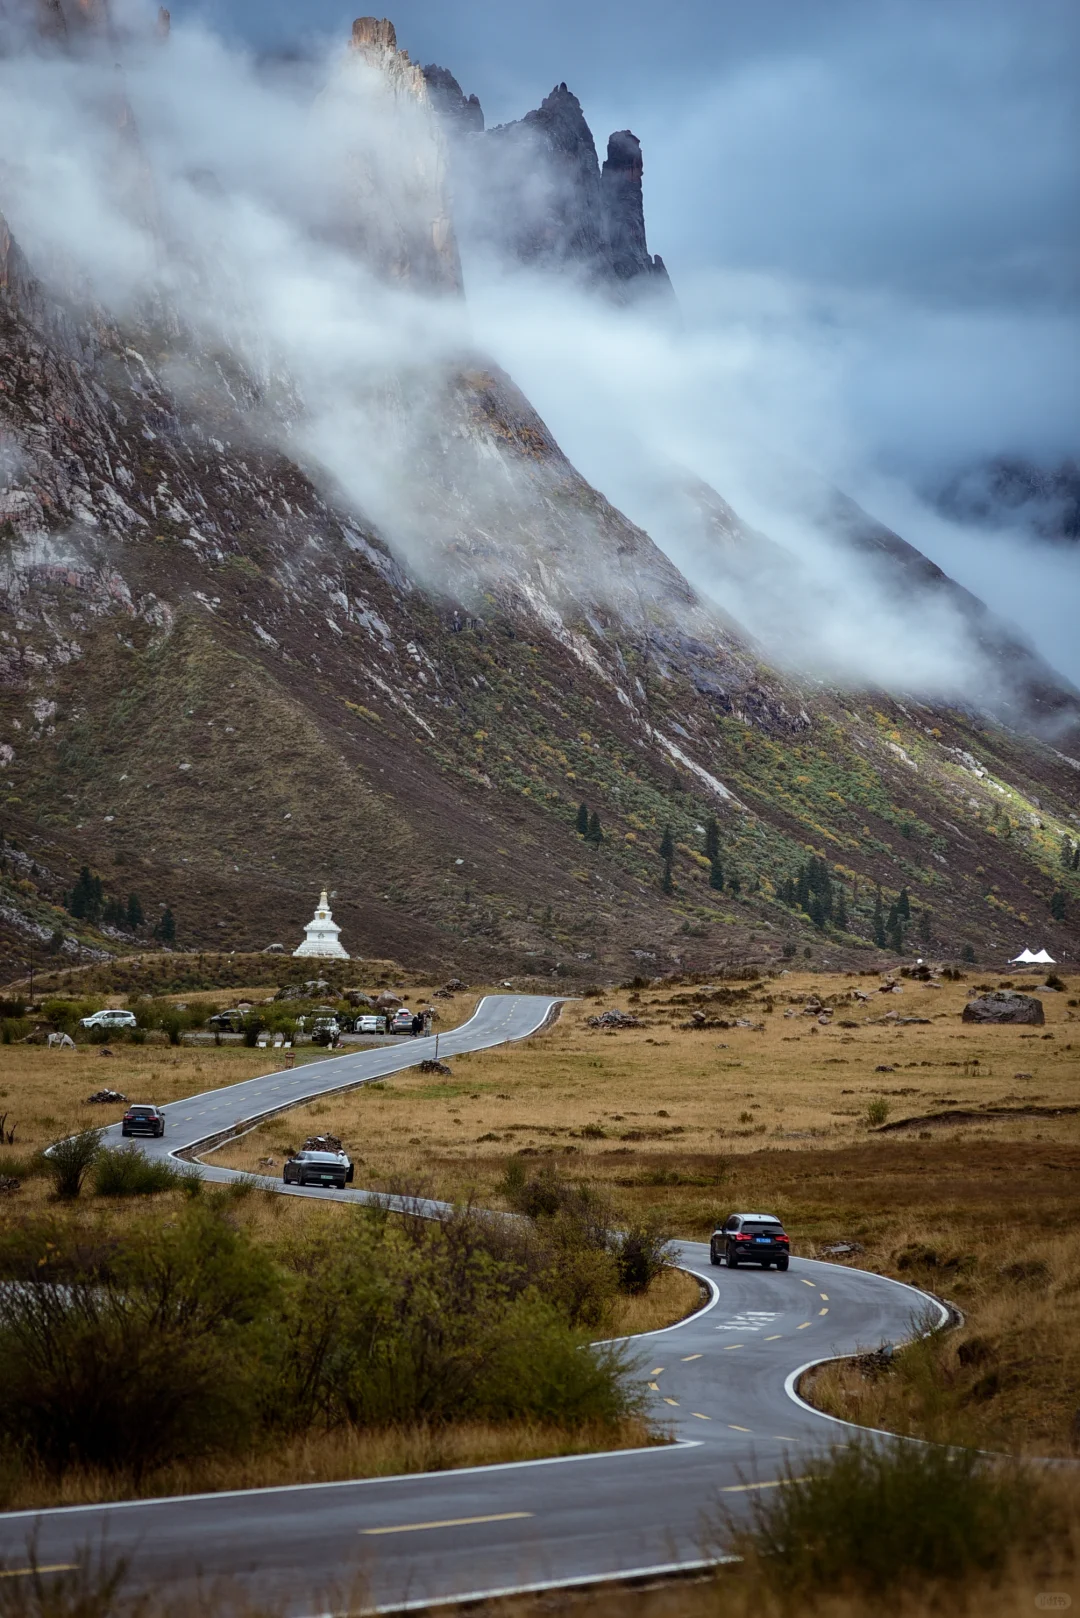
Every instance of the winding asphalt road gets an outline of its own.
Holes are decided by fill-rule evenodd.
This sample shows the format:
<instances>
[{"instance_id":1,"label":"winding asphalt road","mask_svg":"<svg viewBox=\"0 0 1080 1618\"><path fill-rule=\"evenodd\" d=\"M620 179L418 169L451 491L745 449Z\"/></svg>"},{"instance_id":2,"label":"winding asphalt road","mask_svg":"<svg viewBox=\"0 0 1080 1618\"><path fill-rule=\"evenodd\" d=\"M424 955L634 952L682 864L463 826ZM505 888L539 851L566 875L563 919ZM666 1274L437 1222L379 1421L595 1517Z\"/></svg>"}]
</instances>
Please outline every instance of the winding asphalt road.
<instances>
[{"instance_id":1,"label":"winding asphalt road","mask_svg":"<svg viewBox=\"0 0 1080 1618\"><path fill-rule=\"evenodd\" d=\"M717 1559L719 1540L715 1525L723 1506L739 1515L759 1490L775 1487L785 1468L851 1431L803 1404L794 1390L801 1370L814 1361L909 1337L922 1325L944 1321L943 1307L917 1290L866 1272L795 1257L788 1272L712 1269L706 1244L676 1243L677 1261L708 1283L709 1305L680 1325L632 1340L631 1348L651 1391L654 1412L676 1440L668 1447L421 1475L0 1515L0 1559L7 1570L23 1567L31 1534L39 1564L57 1568L73 1563L80 1546L102 1544L130 1559L134 1585L167 1587L172 1596L224 1577L300 1616L330 1611L360 1590L365 1608L375 1611L524 1587L625 1576ZM412 1066L434 1050L433 1038L340 1056L170 1104L167 1139L144 1143L153 1156L206 1148L223 1133L306 1098L366 1083ZM490 1047L538 1031L559 1003L535 996L485 997L469 1022L439 1038L439 1056ZM286 1188L272 1180L277 1191L336 1200L371 1201L371 1192ZM227 1180L234 1172L205 1164L206 1178Z\"/></svg>"}]
</instances>

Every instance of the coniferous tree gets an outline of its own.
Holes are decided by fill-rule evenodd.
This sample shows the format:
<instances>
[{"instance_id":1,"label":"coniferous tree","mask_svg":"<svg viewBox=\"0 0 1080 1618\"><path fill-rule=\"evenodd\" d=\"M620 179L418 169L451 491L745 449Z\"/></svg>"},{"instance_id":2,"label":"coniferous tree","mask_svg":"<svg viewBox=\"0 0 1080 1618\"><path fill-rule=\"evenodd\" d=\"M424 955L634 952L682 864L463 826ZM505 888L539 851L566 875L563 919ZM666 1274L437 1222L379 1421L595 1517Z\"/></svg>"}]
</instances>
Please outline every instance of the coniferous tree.
<instances>
[{"instance_id":1,"label":"coniferous tree","mask_svg":"<svg viewBox=\"0 0 1080 1618\"><path fill-rule=\"evenodd\" d=\"M662 890L665 894L671 896L674 892L674 885L672 873L672 862L669 858L664 861L661 883Z\"/></svg>"},{"instance_id":2,"label":"coniferous tree","mask_svg":"<svg viewBox=\"0 0 1080 1618\"><path fill-rule=\"evenodd\" d=\"M733 872L729 878L728 885L729 891L737 897L741 892L741 881L738 872Z\"/></svg>"},{"instance_id":3,"label":"coniferous tree","mask_svg":"<svg viewBox=\"0 0 1080 1618\"><path fill-rule=\"evenodd\" d=\"M79 877L70 895L68 906L70 912L74 917L95 923L100 919L104 902L102 885L100 877L92 876L88 866L84 865L80 871Z\"/></svg>"},{"instance_id":4,"label":"coniferous tree","mask_svg":"<svg viewBox=\"0 0 1080 1618\"><path fill-rule=\"evenodd\" d=\"M589 829L589 812L586 803L582 802L579 806L577 813L576 826L577 831L583 838L587 838Z\"/></svg>"},{"instance_id":5,"label":"coniferous tree","mask_svg":"<svg viewBox=\"0 0 1080 1618\"><path fill-rule=\"evenodd\" d=\"M706 824L704 850L705 856L712 862L718 860L720 848L718 822L714 816L709 818Z\"/></svg>"},{"instance_id":6,"label":"coniferous tree","mask_svg":"<svg viewBox=\"0 0 1080 1618\"><path fill-rule=\"evenodd\" d=\"M848 919L842 887L834 901L833 914L833 920L837 928L842 931L848 931Z\"/></svg>"},{"instance_id":7,"label":"coniferous tree","mask_svg":"<svg viewBox=\"0 0 1080 1618\"><path fill-rule=\"evenodd\" d=\"M1077 844L1073 852L1071 869L1075 871L1080 870L1080 844Z\"/></svg>"},{"instance_id":8,"label":"coniferous tree","mask_svg":"<svg viewBox=\"0 0 1080 1618\"><path fill-rule=\"evenodd\" d=\"M781 885L780 892L780 898L782 903L789 907L793 907L795 903L795 886L794 879L788 876Z\"/></svg>"},{"instance_id":9,"label":"coniferous tree","mask_svg":"<svg viewBox=\"0 0 1080 1618\"><path fill-rule=\"evenodd\" d=\"M876 925L882 921L883 908L882 895L880 885L875 888L875 893L873 913L873 920Z\"/></svg>"},{"instance_id":10,"label":"coniferous tree","mask_svg":"<svg viewBox=\"0 0 1080 1618\"><path fill-rule=\"evenodd\" d=\"M724 872L719 857L714 857L711 863L710 868L709 884L712 889L722 891L725 885Z\"/></svg>"},{"instance_id":11,"label":"coniferous tree","mask_svg":"<svg viewBox=\"0 0 1080 1618\"><path fill-rule=\"evenodd\" d=\"M659 846L659 853L661 858L666 861L672 860L675 852L675 847L671 829L669 825L665 826Z\"/></svg>"},{"instance_id":12,"label":"coniferous tree","mask_svg":"<svg viewBox=\"0 0 1080 1618\"><path fill-rule=\"evenodd\" d=\"M106 901L103 909L102 918L105 922L113 926L123 926L126 918L126 911L122 901L110 896Z\"/></svg>"},{"instance_id":13,"label":"coniferous tree","mask_svg":"<svg viewBox=\"0 0 1080 1618\"><path fill-rule=\"evenodd\" d=\"M126 911L126 923L129 929L134 930L143 923L144 915L140 900L137 894L133 893L128 896Z\"/></svg>"},{"instance_id":14,"label":"coniferous tree","mask_svg":"<svg viewBox=\"0 0 1080 1618\"><path fill-rule=\"evenodd\" d=\"M919 933L920 941L925 947L930 945L932 937L932 921L931 912L925 908L920 911L919 918Z\"/></svg>"},{"instance_id":15,"label":"coniferous tree","mask_svg":"<svg viewBox=\"0 0 1080 1618\"><path fill-rule=\"evenodd\" d=\"M886 948L887 941L884 927L880 911L874 916L873 927L874 944L880 949Z\"/></svg>"},{"instance_id":16,"label":"coniferous tree","mask_svg":"<svg viewBox=\"0 0 1080 1618\"><path fill-rule=\"evenodd\" d=\"M811 898L809 915L814 925L821 931L824 927L826 921L823 903L820 897L816 894Z\"/></svg>"},{"instance_id":17,"label":"coniferous tree","mask_svg":"<svg viewBox=\"0 0 1080 1618\"><path fill-rule=\"evenodd\" d=\"M1058 889L1053 894L1050 901L1050 913L1054 920L1064 921L1066 917L1067 895L1063 890Z\"/></svg>"},{"instance_id":18,"label":"coniferous tree","mask_svg":"<svg viewBox=\"0 0 1080 1618\"><path fill-rule=\"evenodd\" d=\"M901 923L898 918L892 928L888 930L888 943L890 948L897 953L903 952L903 940Z\"/></svg>"},{"instance_id":19,"label":"coniferous tree","mask_svg":"<svg viewBox=\"0 0 1080 1618\"><path fill-rule=\"evenodd\" d=\"M905 921L910 920L910 903L907 886L901 888L896 907L898 917Z\"/></svg>"},{"instance_id":20,"label":"coniferous tree","mask_svg":"<svg viewBox=\"0 0 1080 1618\"><path fill-rule=\"evenodd\" d=\"M587 841L594 846L599 846L604 837L598 812L594 810L589 817Z\"/></svg>"},{"instance_id":21,"label":"coniferous tree","mask_svg":"<svg viewBox=\"0 0 1080 1618\"><path fill-rule=\"evenodd\" d=\"M170 908L166 907L153 931L153 936L157 939L168 944L175 942L176 934L175 920Z\"/></svg>"},{"instance_id":22,"label":"coniferous tree","mask_svg":"<svg viewBox=\"0 0 1080 1618\"><path fill-rule=\"evenodd\" d=\"M1062 868L1068 870L1072 868L1074 847L1071 840L1067 835L1063 835L1061 841L1060 859Z\"/></svg>"},{"instance_id":23,"label":"coniferous tree","mask_svg":"<svg viewBox=\"0 0 1080 1618\"><path fill-rule=\"evenodd\" d=\"M976 955L973 945L967 944L961 949L961 959L968 963L973 964L976 962Z\"/></svg>"},{"instance_id":24,"label":"coniferous tree","mask_svg":"<svg viewBox=\"0 0 1080 1618\"><path fill-rule=\"evenodd\" d=\"M800 866L796 880L796 901L800 909L808 912L810 903L810 890L807 866Z\"/></svg>"},{"instance_id":25,"label":"coniferous tree","mask_svg":"<svg viewBox=\"0 0 1080 1618\"><path fill-rule=\"evenodd\" d=\"M886 933L891 934L893 930L897 925L899 920L898 905L894 902L890 907L884 924Z\"/></svg>"}]
</instances>

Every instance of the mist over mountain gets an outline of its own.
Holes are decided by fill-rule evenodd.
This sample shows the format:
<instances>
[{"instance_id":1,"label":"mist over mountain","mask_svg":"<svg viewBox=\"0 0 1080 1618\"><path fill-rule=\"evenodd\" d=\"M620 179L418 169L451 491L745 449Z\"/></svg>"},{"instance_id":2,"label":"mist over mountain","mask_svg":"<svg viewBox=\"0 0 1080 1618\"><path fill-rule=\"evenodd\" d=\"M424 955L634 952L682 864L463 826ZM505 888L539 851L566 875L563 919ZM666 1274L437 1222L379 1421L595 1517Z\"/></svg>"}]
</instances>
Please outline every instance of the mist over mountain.
<instances>
[{"instance_id":1,"label":"mist over mountain","mask_svg":"<svg viewBox=\"0 0 1080 1618\"><path fill-rule=\"evenodd\" d=\"M358 951L552 978L710 961L728 951L766 962L797 946L845 960L876 948L1001 951L1020 927L1072 949L1080 697L1026 640L866 507L825 344L808 355L799 300L734 274L672 283L646 232L648 153L625 126L598 147L577 98L561 78L533 110L492 130L449 67L418 68L386 19L358 18L346 41L256 58L195 22L177 26L139 6L52 4L5 12L0 74L0 523L4 548L0 767L8 814L0 914L12 959L30 937L71 955L132 942L70 923L61 901L74 869L91 862L109 885L138 884L179 918L181 943L246 945L300 925L318 883L340 886L337 912ZM837 908L795 904L795 876L809 858L830 861ZM580 803L598 817L599 837L579 837ZM656 852L667 825L677 850L665 869Z\"/></svg>"}]
</instances>

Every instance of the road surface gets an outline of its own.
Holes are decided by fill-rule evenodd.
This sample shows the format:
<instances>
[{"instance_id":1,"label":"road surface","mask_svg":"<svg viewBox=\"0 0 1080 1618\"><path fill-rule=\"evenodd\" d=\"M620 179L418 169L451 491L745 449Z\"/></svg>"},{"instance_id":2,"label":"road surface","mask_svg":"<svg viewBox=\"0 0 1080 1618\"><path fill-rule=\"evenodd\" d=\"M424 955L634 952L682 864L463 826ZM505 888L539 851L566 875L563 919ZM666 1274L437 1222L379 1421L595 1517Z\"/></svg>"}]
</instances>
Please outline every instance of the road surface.
<instances>
[{"instance_id":1,"label":"road surface","mask_svg":"<svg viewBox=\"0 0 1080 1618\"><path fill-rule=\"evenodd\" d=\"M738 1515L758 1491L775 1485L785 1468L851 1431L803 1405L794 1390L800 1370L818 1360L905 1338L946 1311L922 1292L866 1272L794 1257L788 1272L712 1269L706 1244L676 1243L677 1261L708 1283L712 1301L679 1326L634 1339L630 1346L652 1395L653 1413L674 1437L671 1445L651 1449L421 1475L0 1515L0 1559L7 1570L24 1566L31 1534L41 1566L64 1567L88 1544L130 1557L133 1583L167 1588L174 1600L187 1587L225 1577L301 1616L332 1611L357 1590L370 1610L534 1585L608 1578L715 1558L720 1547L717 1520L725 1506ZM433 1051L434 1039L418 1039L407 1046L343 1055L168 1105L166 1137L143 1145L154 1156L190 1149L293 1102L402 1071ZM440 1057L520 1038L542 1027L559 1003L539 996L486 996L469 1022L439 1038ZM372 1193L293 1188L266 1181L286 1194L361 1201ZM225 1179L234 1172L206 1164L207 1178Z\"/></svg>"}]
</instances>

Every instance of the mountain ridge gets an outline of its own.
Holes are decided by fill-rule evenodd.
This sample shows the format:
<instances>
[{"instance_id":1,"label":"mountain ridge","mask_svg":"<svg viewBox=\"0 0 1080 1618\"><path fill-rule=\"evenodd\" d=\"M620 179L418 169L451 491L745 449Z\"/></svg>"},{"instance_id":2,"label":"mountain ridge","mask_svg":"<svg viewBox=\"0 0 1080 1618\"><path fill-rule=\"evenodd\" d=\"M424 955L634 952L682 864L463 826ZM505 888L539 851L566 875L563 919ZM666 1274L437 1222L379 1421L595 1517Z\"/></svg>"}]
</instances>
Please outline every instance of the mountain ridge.
<instances>
[{"instance_id":1,"label":"mountain ridge","mask_svg":"<svg viewBox=\"0 0 1080 1618\"><path fill-rule=\"evenodd\" d=\"M0 878L0 948L10 976L22 972L30 939L68 959L136 943L72 921L60 903L81 863L99 869L108 892L139 891L149 915L169 905L183 946L249 948L299 935L314 890L328 882L352 952L479 973L564 981L748 962L777 967L797 947L822 962L875 963L874 932L903 889L914 920L899 932L905 950L1000 954L1022 935L1075 951L1078 884L1063 854L1080 837L1074 760L1043 742L952 707L842 691L776 671L641 531L580 477L513 381L476 355L450 367L426 393L413 472L427 548L411 560L267 414L239 359L206 352L178 314L152 298L123 321L49 290L0 221L0 425L13 451L0 462L0 764L4 849ZM816 922L783 893L808 858L826 859L848 923ZM601 817L598 847L575 830L581 801ZM720 860L705 857L709 820L716 819ZM1060 887L1071 908L1060 922L1047 909ZM658 851L665 826L675 847L668 874Z\"/></svg>"}]
</instances>

